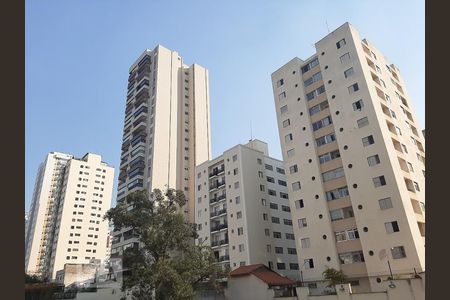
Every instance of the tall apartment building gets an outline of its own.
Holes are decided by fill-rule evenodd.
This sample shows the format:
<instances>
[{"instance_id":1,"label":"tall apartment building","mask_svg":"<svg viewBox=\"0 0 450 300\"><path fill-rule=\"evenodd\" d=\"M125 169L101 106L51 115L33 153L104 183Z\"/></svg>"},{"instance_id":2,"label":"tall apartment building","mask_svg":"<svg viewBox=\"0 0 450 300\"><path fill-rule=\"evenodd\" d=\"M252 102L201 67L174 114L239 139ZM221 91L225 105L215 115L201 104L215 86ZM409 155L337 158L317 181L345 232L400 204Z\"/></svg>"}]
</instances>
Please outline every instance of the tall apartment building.
<instances>
[{"instance_id":1,"label":"tall apartment building","mask_svg":"<svg viewBox=\"0 0 450 300\"><path fill-rule=\"evenodd\" d=\"M188 201L185 211L187 217L190 221L194 221L193 210L195 165L211 159L208 70L196 64L189 66L185 64L178 53L158 45L154 50L145 50L131 66L129 70L128 87L126 105L117 201L121 201L130 193L137 190L146 190L150 192L156 188L162 189L175 188L184 191ZM120 256L124 248L138 246L139 241L128 227L119 231L115 231L111 253L112 257Z\"/></svg>"},{"instance_id":2,"label":"tall apartment building","mask_svg":"<svg viewBox=\"0 0 450 300\"><path fill-rule=\"evenodd\" d=\"M108 230L108 221L103 220L104 213L110 208L111 203L114 169L101 161L101 156L89 153L79 159L67 154L51 152L39 168L34 190L26 239L25 272L54 279L57 271L62 270L65 263L87 264L92 259L104 260L106 256L106 246Z\"/></svg>"},{"instance_id":3,"label":"tall apartment building","mask_svg":"<svg viewBox=\"0 0 450 300\"><path fill-rule=\"evenodd\" d=\"M380 282L390 275L388 262L394 275L425 271L425 166L424 139L398 68L388 62L381 52L365 39L361 39L356 29L350 23L345 23L315 44L316 53L306 60L294 58L272 74L272 80L280 139L287 176L289 192L299 263L305 281L320 288L323 270L328 266L341 270L351 279L355 289L376 291L381 286Z\"/></svg>"},{"instance_id":4,"label":"tall apartment building","mask_svg":"<svg viewBox=\"0 0 450 300\"><path fill-rule=\"evenodd\" d=\"M195 242L206 244L211 246L218 261L224 265L228 265L232 270L244 265L262 263L284 275L298 279L298 264L287 190L286 176L282 161L269 157L267 144L258 140L251 140L248 144L235 146L216 158L199 165L196 169L195 208L195 221L198 227L199 238Z\"/></svg>"}]
</instances>

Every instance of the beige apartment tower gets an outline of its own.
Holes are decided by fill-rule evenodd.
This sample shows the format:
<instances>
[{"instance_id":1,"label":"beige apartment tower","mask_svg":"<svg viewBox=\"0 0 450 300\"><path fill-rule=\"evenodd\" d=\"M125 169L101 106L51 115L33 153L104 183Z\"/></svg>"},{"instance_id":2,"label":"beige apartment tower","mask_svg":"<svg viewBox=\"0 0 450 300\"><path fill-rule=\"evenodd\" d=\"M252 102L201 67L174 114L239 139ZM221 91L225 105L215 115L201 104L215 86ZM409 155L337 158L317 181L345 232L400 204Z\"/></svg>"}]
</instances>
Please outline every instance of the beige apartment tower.
<instances>
[{"instance_id":1,"label":"beige apartment tower","mask_svg":"<svg viewBox=\"0 0 450 300\"><path fill-rule=\"evenodd\" d=\"M118 188L117 201L121 201L130 193L137 190L146 190L150 192L156 188L163 189L174 188L185 191L188 202L185 212L188 219L194 221L194 209L195 185L194 181L196 165L210 159L211 154L208 71L204 68L196 64L189 66L185 64L178 53L158 45L154 50L145 50L131 66L129 72L121 157ZM127 247L138 247L140 241L133 234L131 229L127 228L113 233L114 237L112 242L111 257L119 257Z\"/></svg>"},{"instance_id":2,"label":"beige apartment tower","mask_svg":"<svg viewBox=\"0 0 450 300\"><path fill-rule=\"evenodd\" d=\"M81 158L76 158L71 155L55 152L51 152L40 166L37 175L29 217L27 233L25 240L25 272L45 277L51 279L55 279L56 272L63 269L66 263L77 264L84 264L94 260L102 261L106 259L108 227L108 221L102 218L111 205L114 169L102 161L99 155L88 153Z\"/></svg>"},{"instance_id":3,"label":"beige apartment tower","mask_svg":"<svg viewBox=\"0 0 450 300\"><path fill-rule=\"evenodd\" d=\"M241 266L261 263L278 272L293 279L299 279L298 264L287 190L286 176L282 161L269 157L267 143L255 139L244 145L238 145L226 151L218 157L197 166L196 171L196 188L195 221L198 227L198 244L210 245L219 263L228 266L233 270Z\"/></svg>"},{"instance_id":4,"label":"beige apartment tower","mask_svg":"<svg viewBox=\"0 0 450 300\"><path fill-rule=\"evenodd\" d=\"M294 58L272 74L272 81L280 138L287 177L291 209L299 263L304 281L312 287L323 288L322 273L327 266L342 270L349 277L355 291L376 291L381 289L382 282L390 276L389 263L394 276L409 276L415 272L425 271L425 142L398 68L387 61L383 54L365 39L361 39L357 30L350 23L345 23L315 44L316 54L305 60Z\"/></svg>"}]
</instances>

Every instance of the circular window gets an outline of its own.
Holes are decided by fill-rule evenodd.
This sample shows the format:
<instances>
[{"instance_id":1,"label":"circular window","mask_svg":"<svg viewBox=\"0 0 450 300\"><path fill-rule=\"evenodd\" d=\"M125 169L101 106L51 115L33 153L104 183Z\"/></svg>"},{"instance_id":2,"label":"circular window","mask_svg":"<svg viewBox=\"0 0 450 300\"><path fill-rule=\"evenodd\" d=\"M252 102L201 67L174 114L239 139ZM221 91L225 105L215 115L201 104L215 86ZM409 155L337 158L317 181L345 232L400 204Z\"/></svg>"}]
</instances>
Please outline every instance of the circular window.
<instances>
[{"instance_id":1,"label":"circular window","mask_svg":"<svg viewBox=\"0 0 450 300\"><path fill-rule=\"evenodd\" d=\"M358 209L361 210L362 210L363 206L362 205L358 205Z\"/></svg>"},{"instance_id":2,"label":"circular window","mask_svg":"<svg viewBox=\"0 0 450 300\"><path fill-rule=\"evenodd\" d=\"M305 146L308 147L309 145L309 143L305 143Z\"/></svg>"},{"instance_id":3,"label":"circular window","mask_svg":"<svg viewBox=\"0 0 450 300\"><path fill-rule=\"evenodd\" d=\"M335 99L336 96L334 95L333 94L331 98L334 99Z\"/></svg>"},{"instance_id":4,"label":"circular window","mask_svg":"<svg viewBox=\"0 0 450 300\"><path fill-rule=\"evenodd\" d=\"M329 79L328 84L331 84L332 82L332 80L330 80Z\"/></svg>"},{"instance_id":5,"label":"circular window","mask_svg":"<svg viewBox=\"0 0 450 300\"><path fill-rule=\"evenodd\" d=\"M323 235L323 238L324 240L328 238L327 237L326 235Z\"/></svg>"},{"instance_id":6,"label":"circular window","mask_svg":"<svg viewBox=\"0 0 450 300\"><path fill-rule=\"evenodd\" d=\"M295 74L296 72L297 71L293 71L292 74Z\"/></svg>"},{"instance_id":7,"label":"circular window","mask_svg":"<svg viewBox=\"0 0 450 300\"><path fill-rule=\"evenodd\" d=\"M306 129L306 127L303 127L302 130L305 131Z\"/></svg>"},{"instance_id":8,"label":"circular window","mask_svg":"<svg viewBox=\"0 0 450 300\"><path fill-rule=\"evenodd\" d=\"M346 145L344 145L343 149L346 150L348 149L348 146Z\"/></svg>"},{"instance_id":9,"label":"circular window","mask_svg":"<svg viewBox=\"0 0 450 300\"><path fill-rule=\"evenodd\" d=\"M366 227L364 227L363 230L364 232L368 232L368 228Z\"/></svg>"},{"instance_id":10,"label":"circular window","mask_svg":"<svg viewBox=\"0 0 450 300\"><path fill-rule=\"evenodd\" d=\"M353 188L357 189L356 188L359 186L357 184L353 184Z\"/></svg>"},{"instance_id":11,"label":"circular window","mask_svg":"<svg viewBox=\"0 0 450 300\"><path fill-rule=\"evenodd\" d=\"M374 254L375 253L371 250L368 252L370 256L373 256Z\"/></svg>"},{"instance_id":12,"label":"circular window","mask_svg":"<svg viewBox=\"0 0 450 300\"><path fill-rule=\"evenodd\" d=\"M295 84L295 87L298 87L298 84Z\"/></svg>"},{"instance_id":13,"label":"circular window","mask_svg":"<svg viewBox=\"0 0 450 300\"><path fill-rule=\"evenodd\" d=\"M348 164L348 168L352 168L352 164Z\"/></svg>"},{"instance_id":14,"label":"circular window","mask_svg":"<svg viewBox=\"0 0 450 300\"><path fill-rule=\"evenodd\" d=\"M298 96L297 101L300 101L302 99L299 97Z\"/></svg>"},{"instance_id":15,"label":"circular window","mask_svg":"<svg viewBox=\"0 0 450 300\"><path fill-rule=\"evenodd\" d=\"M341 112L337 111L335 113L336 115L340 115L338 114Z\"/></svg>"},{"instance_id":16,"label":"circular window","mask_svg":"<svg viewBox=\"0 0 450 300\"><path fill-rule=\"evenodd\" d=\"M377 283L381 283L382 279L381 281L381 278L377 277L379 278L376 279Z\"/></svg>"},{"instance_id":17,"label":"circular window","mask_svg":"<svg viewBox=\"0 0 450 300\"><path fill-rule=\"evenodd\" d=\"M328 69L328 65L327 65L323 68Z\"/></svg>"},{"instance_id":18,"label":"circular window","mask_svg":"<svg viewBox=\"0 0 450 300\"><path fill-rule=\"evenodd\" d=\"M303 112L300 112L300 116L304 115L303 114Z\"/></svg>"},{"instance_id":19,"label":"circular window","mask_svg":"<svg viewBox=\"0 0 450 300\"><path fill-rule=\"evenodd\" d=\"M327 256L326 260L329 261L331 261L331 257Z\"/></svg>"},{"instance_id":20,"label":"circular window","mask_svg":"<svg viewBox=\"0 0 450 300\"><path fill-rule=\"evenodd\" d=\"M315 199L319 199L319 195L315 195Z\"/></svg>"},{"instance_id":21,"label":"circular window","mask_svg":"<svg viewBox=\"0 0 450 300\"><path fill-rule=\"evenodd\" d=\"M312 159L308 159L308 162L311 163L312 161Z\"/></svg>"},{"instance_id":22,"label":"circular window","mask_svg":"<svg viewBox=\"0 0 450 300\"><path fill-rule=\"evenodd\" d=\"M338 130L341 132L345 131L344 130L342 127Z\"/></svg>"},{"instance_id":23,"label":"circular window","mask_svg":"<svg viewBox=\"0 0 450 300\"><path fill-rule=\"evenodd\" d=\"M326 52L322 52L321 55L323 56L325 53Z\"/></svg>"},{"instance_id":24,"label":"circular window","mask_svg":"<svg viewBox=\"0 0 450 300\"><path fill-rule=\"evenodd\" d=\"M323 217L323 215L321 214L319 214L319 219L322 219Z\"/></svg>"},{"instance_id":25,"label":"circular window","mask_svg":"<svg viewBox=\"0 0 450 300\"><path fill-rule=\"evenodd\" d=\"M312 180L314 181L315 180L315 176L312 176Z\"/></svg>"}]
</instances>

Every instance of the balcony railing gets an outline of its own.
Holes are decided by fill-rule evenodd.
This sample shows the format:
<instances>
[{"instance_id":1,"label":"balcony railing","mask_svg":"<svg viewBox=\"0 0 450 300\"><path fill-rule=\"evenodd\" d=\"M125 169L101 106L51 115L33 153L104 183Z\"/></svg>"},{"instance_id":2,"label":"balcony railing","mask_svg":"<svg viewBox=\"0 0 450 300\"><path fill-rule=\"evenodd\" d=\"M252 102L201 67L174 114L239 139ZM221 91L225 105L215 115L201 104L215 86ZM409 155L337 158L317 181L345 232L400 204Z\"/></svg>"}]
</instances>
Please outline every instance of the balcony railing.
<instances>
[{"instance_id":1,"label":"balcony railing","mask_svg":"<svg viewBox=\"0 0 450 300\"><path fill-rule=\"evenodd\" d=\"M219 225L212 227L211 228L211 232L217 231L228 228L228 224L219 224Z\"/></svg>"},{"instance_id":2,"label":"balcony railing","mask_svg":"<svg viewBox=\"0 0 450 300\"><path fill-rule=\"evenodd\" d=\"M230 259L229 255L223 255L225 256L220 256L218 260L220 262L227 261L231 260Z\"/></svg>"},{"instance_id":3,"label":"balcony railing","mask_svg":"<svg viewBox=\"0 0 450 300\"><path fill-rule=\"evenodd\" d=\"M213 170L214 171L210 173L209 176L210 177L212 177L222 173L225 171L223 166L222 168L221 166L221 168Z\"/></svg>"},{"instance_id":4,"label":"balcony railing","mask_svg":"<svg viewBox=\"0 0 450 300\"><path fill-rule=\"evenodd\" d=\"M220 201L226 199L226 195L224 194L222 195L221 195L217 197L211 198L210 200L210 204L212 204Z\"/></svg>"},{"instance_id":5,"label":"balcony railing","mask_svg":"<svg viewBox=\"0 0 450 300\"><path fill-rule=\"evenodd\" d=\"M227 211L227 209L223 209L213 212L211 212L210 215L212 217L218 216L226 213Z\"/></svg>"},{"instance_id":6,"label":"balcony railing","mask_svg":"<svg viewBox=\"0 0 450 300\"><path fill-rule=\"evenodd\" d=\"M217 189L215 188L220 188L225 185L225 180L221 181L223 182L217 182L211 185L209 189L210 190Z\"/></svg>"},{"instance_id":7,"label":"balcony railing","mask_svg":"<svg viewBox=\"0 0 450 300\"><path fill-rule=\"evenodd\" d=\"M225 239L221 240L214 241L211 243L211 247L215 247L225 245L229 243L229 240L228 239Z\"/></svg>"}]
</instances>

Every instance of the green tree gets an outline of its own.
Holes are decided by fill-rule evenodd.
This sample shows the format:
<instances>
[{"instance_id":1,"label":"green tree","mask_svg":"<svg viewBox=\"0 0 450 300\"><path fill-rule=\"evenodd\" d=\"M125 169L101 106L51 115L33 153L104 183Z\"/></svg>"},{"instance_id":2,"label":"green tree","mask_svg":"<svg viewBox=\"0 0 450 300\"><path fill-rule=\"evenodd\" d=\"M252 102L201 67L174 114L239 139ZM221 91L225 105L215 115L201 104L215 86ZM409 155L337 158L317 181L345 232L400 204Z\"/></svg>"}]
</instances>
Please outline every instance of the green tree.
<instances>
[{"instance_id":1,"label":"green tree","mask_svg":"<svg viewBox=\"0 0 450 300\"><path fill-rule=\"evenodd\" d=\"M187 222L181 211L187 202L184 193L179 190L169 189L164 193L157 188L150 195L145 191L138 191L130 194L114 208L107 212L105 217L111 221L116 229L130 228L140 240L140 246L126 249L123 254L123 267L124 271L122 290L131 294L134 299L192 299L195 294L195 287L206 282L219 289L218 279L224 277L227 270L223 270L217 263L210 246L195 245L193 240L197 237L196 224Z\"/></svg>"},{"instance_id":2,"label":"green tree","mask_svg":"<svg viewBox=\"0 0 450 300\"><path fill-rule=\"evenodd\" d=\"M335 285L340 284L346 283L347 282L347 278L346 277L341 270L337 270L333 268L331 268L327 266L325 270L322 274L324 278L324 279L328 281L328 287L330 287L334 289Z\"/></svg>"}]
</instances>

